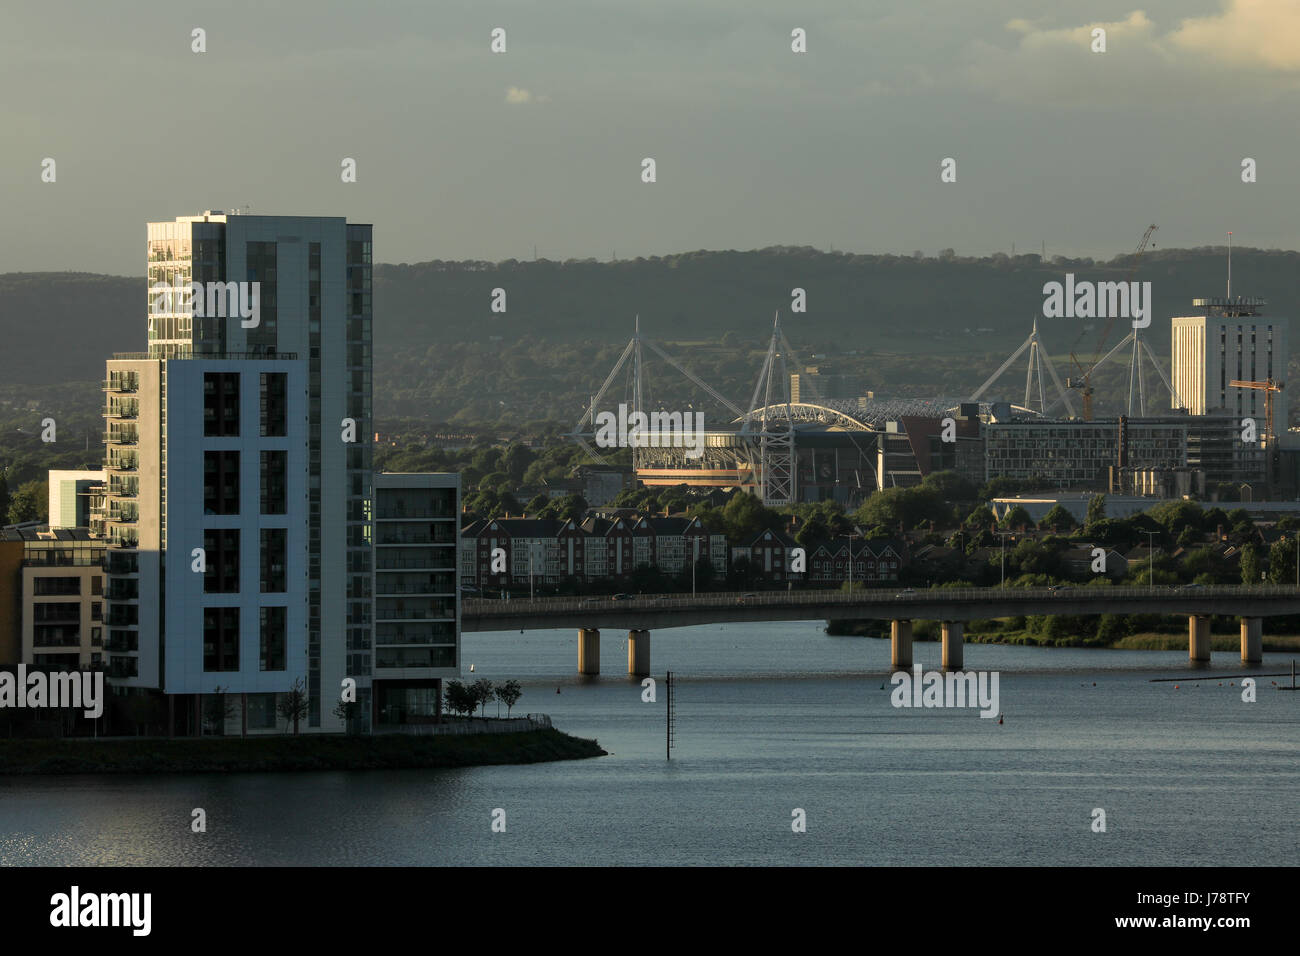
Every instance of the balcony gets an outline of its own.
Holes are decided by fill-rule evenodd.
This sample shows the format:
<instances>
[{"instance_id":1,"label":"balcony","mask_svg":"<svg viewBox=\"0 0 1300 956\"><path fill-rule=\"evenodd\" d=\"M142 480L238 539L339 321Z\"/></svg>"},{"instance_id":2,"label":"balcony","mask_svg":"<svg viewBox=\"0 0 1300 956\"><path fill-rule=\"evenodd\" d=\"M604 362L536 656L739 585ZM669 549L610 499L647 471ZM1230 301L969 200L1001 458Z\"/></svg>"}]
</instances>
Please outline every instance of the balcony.
<instances>
[{"instance_id":1,"label":"balcony","mask_svg":"<svg viewBox=\"0 0 1300 956\"><path fill-rule=\"evenodd\" d=\"M449 508L439 508L431 510L409 510L389 508L378 510L375 517L380 520L407 520L430 519L449 519L457 517L456 512Z\"/></svg>"},{"instance_id":2,"label":"balcony","mask_svg":"<svg viewBox=\"0 0 1300 956\"><path fill-rule=\"evenodd\" d=\"M382 525L378 530L376 545L400 545L409 544L432 545L452 545L456 543L454 527L448 523L446 533L439 532L433 535L426 533L384 533Z\"/></svg>"},{"instance_id":3,"label":"balcony","mask_svg":"<svg viewBox=\"0 0 1300 956\"><path fill-rule=\"evenodd\" d=\"M206 351L204 352L188 352L184 354L165 356L168 360L262 360L271 361L275 360L296 361L298 357L297 353L283 352L230 352ZM126 353L113 353L113 359L126 361L162 359L164 356L145 352L128 352ZM126 391L136 391L135 387ZM263 304L267 304L263 298Z\"/></svg>"},{"instance_id":4,"label":"balcony","mask_svg":"<svg viewBox=\"0 0 1300 956\"><path fill-rule=\"evenodd\" d=\"M138 677L138 659L133 657L113 657L110 662L108 668L108 677L117 679Z\"/></svg>"},{"instance_id":5,"label":"balcony","mask_svg":"<svg viewBox=\"0 0 1300 956\"><path fill-rule=\"evenodd\" d=\"M375 669L434 668L455 667L456 648L452 646L408 648L401 649L377 647L375 654Z\"/></svg>"},{"instance_id":6,"label":"balcony","mask_svg":"<svg viewBox=\"0 0 1300 956\"><path fill-rule=\"evenodd\" d=\"M375 614L375 621L454 621L454 611L441 611L434 609L418 609L416 610L377 610Z\"/></svg>"},{"instance_id":7,"label":"balcony","mask_svg":"<svg viewBox=\"0 0 1300 956\"><path fill-rule=\"evenodd\" d=\"M375 597L403 595L413 595L433 596L454 595L456 588L455 584L445 583L416 584L408 585L386 585L381 582L376 586Z\"/></svg>"}]
</instances>

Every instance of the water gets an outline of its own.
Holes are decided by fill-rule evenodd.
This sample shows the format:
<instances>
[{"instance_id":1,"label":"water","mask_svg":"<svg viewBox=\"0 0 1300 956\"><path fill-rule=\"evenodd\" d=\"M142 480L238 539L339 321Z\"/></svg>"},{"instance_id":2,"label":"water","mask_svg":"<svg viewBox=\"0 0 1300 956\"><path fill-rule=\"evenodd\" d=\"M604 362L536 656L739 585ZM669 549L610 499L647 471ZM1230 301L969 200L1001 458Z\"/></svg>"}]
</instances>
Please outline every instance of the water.
<instances>
[{"instance_id":1,"label":"water","mask_svg":"<svg viewBox=\"0 0 1300 956\"><path fill-rule=\"evenodd\" d=\"M1256 704L1242 703L1240 681L1151 684L1148 678L1189 674L1185 652L1042 649L967 644L967 667L999 671L1003 726L970 710L906 710L890 706L889 641L824 635L820 622L700 626L653 633L653 671L677 673L678 744L671 761L664 760L664 703L642 703L640 683L628 680L622 631L602 634L602 679L576 677L576 634L566 631L464 635L464 658L478 676L524 682L520 711L548 712L563 731L598 739L611 757L551 764L424 771L114 777L0 778L0 864L94 865L837 864L1291 865L1300 828L1296 816L1300 777L1300 694L1280 693L1263 677ZM1210 673L1242 674L1236 655L1216 654ZM917 662L937 667L939 644L916 643ZM1266 672L1289 670L1289 657L1266 653ZM191 810L207 810L207 833L191 833ZM1092 833L1093 808L1105 809L1107 833ZM807 833L791 832L793 809L806 811ZM506 810L506 833L491 832L493 809Z\"/></svg>"}]
</instances>

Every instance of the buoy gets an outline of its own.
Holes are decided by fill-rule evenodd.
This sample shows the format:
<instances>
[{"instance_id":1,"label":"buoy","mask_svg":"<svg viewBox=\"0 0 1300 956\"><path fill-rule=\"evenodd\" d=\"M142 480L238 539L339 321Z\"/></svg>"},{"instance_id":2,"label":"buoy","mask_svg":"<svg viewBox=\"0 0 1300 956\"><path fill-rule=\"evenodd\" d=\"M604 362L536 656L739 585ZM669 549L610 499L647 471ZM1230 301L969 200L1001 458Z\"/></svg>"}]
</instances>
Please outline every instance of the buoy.
<instances>
[{"instance_id":1,"label":"buoy","mask_svg":"<svg viewBox=\"0 0 1300 956\"><path fill-rule=\"evenodd\" d=\"M556 692L558 694L562 693L561 692L559 687L557 687Z\"/></svg>"},{"instance_id":2,"label":"buoy","mask_svg":"<svg viewBox=\"0 0 1300 956\"><path fill-rule=\"evenodd\" d=\"M1179 689L1179 685L1175 685L1174 689L1176 690Z\"/></svg>"},{"instance_id":3,"label":"buoy","mask_svg":"<svg viewBox=\"0 0 1300 956\"><path fill-rule=\"evenodd\" d=\"M1003 717L1000 713L998 722L1001 726L1004 722Z\"/></svg>"}]
</instances>

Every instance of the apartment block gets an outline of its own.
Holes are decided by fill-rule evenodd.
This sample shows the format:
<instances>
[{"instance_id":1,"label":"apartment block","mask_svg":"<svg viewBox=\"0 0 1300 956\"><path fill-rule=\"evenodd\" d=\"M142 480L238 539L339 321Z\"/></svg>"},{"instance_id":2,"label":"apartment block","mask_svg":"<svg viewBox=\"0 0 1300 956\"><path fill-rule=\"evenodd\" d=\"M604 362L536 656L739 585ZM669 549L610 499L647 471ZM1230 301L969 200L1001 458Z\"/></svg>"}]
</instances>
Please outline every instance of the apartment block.
<instances>
[{"instance_id":1,"label":"apartment block","mask_svg":"<svg viewBox=\"0 0 1300 956\"><path fill-rule=\"evenodd\" d=\"M105 545L85 528L52 528L42 526L3 530L0 534L6 544L18 543L22 554L18 583L19 602L17 655L0 663L23 663L36 667L68 671L102 667L105 660L103 569ZM0 547L0 554L10 553Z\"/></svg>"},{"instance_id":2,"label":"apartment block","mask_svg":"<svg viewBox=\"0 0 1300 956\"><path fill-rule=\"evenodd\" d=\"M305 730L342 730L333 708L346 677L356 680L359 702L369 707L371 673L354 667L372 651L371 468L371 227L335 218L244 216L211 212L148 225L148 350L119 354L108 362L104 524L108 545L110 678L117 691L165 693L177 732L197 732L203 694L234 693L256 724L300 680L309 701ZM195 295L162 295L160 289L190 290Z\"/></svg>"},{"instance_id":3,"label":"apartment block","mask_svg":"<svg viewBox=\"0 0 1300 956\"><path fill-rule=\"evenodd\" d=\"M706 561L717 576L725 575L728 567L728 544L724 535L708 531L698 518L634 515L607 517L592 514L580 522L564 519L535 519L521 518L481 519L465 527L460 535L459 568L461 583L491 589L529 584L556 585L568 580L581 583L623 579L639 567L650 567L671 575L688 571L696 560ZM504 563L499 571L493 559L498 548Z\"/></svg>"},{"instance_id":4,"label":"apartment block","mask_svg":"<svg viewBox=\"0 0 1300 956\"><path fill-rule=\"evenodd\" d=\"M374 476L374 636L371 726L375 729L436 720L441 714L442 680L460 675L460 609L457 576L457 533L460 511L460 475L380 473ZM355 648L350 671L371 672L369 648Z\"/></svg>"}]
</instances>

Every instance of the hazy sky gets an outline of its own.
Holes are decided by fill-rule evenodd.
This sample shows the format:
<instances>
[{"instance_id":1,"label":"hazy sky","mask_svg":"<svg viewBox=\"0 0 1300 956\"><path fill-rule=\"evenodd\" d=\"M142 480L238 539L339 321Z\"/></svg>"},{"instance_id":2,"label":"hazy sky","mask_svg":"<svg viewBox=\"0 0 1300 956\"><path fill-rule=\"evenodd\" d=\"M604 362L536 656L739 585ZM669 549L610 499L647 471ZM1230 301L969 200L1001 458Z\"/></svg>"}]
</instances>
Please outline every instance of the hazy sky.
<instances>
[{"instance_id":1,"label":"hazy sky","mask_svg":"<svg viewBox=\"0 0 1300 956\"><path fill-rule=\"evenodd\" d=\"M272 2L11 2L0 13L0 271L63 270L143 274L145 222L246 204L260 214L339 215L375 225L376 262L521 258L618 257L788 244L864 252L1023 251L1108 256L1131 250L1151 221L1160 247L1218 244L1229 229L1241 245L1295 248L1300 90L1300 0L944 0L643 0ZM940 161L957 159L957 182L940 183ZM1241 182L1242 158L1258 161L1258 183ZM342 158L357 159L357 183L341 183ZM1107 29L1107 52L1091 53L1091 29ZM642 158L656 159L657 183L641 183ZM791 29L806 30L808 53L791 52ZM506 29L506 53L489 51L494 27ZM207 53L191 52L193 28L206 30ZM56 160L56 183L40 181L45 157Z\"/></svg>"}]
</instances>

